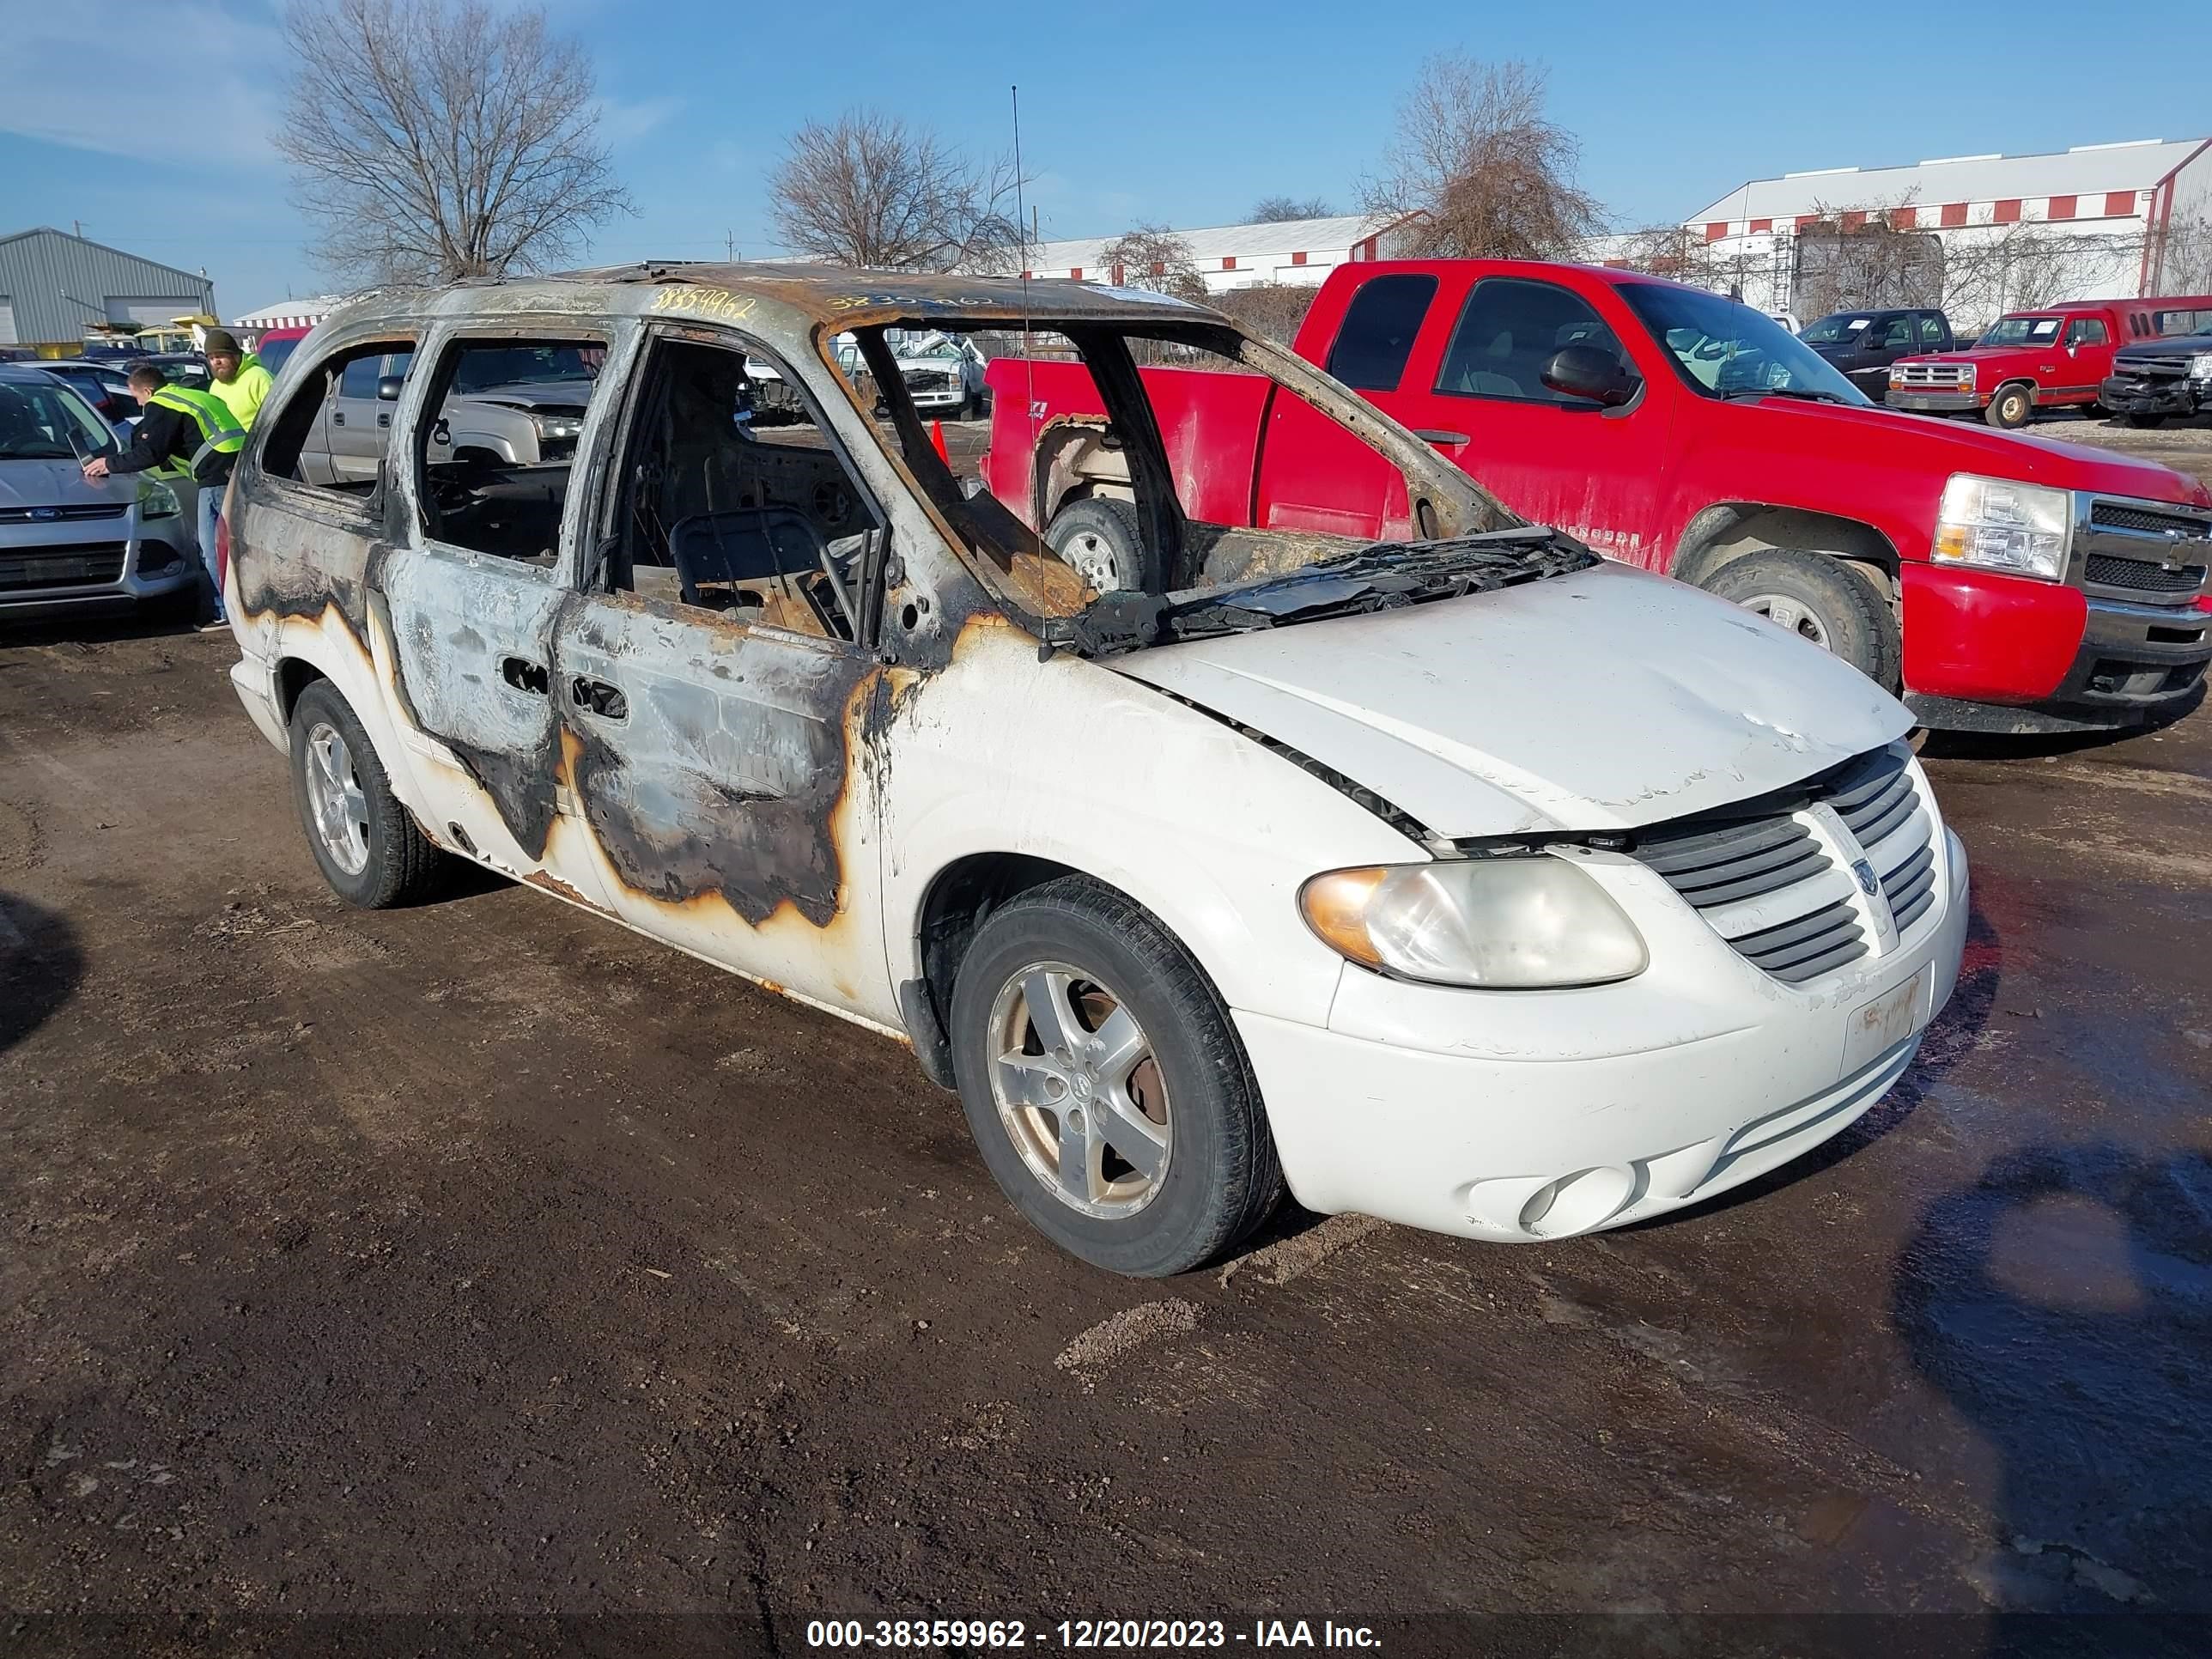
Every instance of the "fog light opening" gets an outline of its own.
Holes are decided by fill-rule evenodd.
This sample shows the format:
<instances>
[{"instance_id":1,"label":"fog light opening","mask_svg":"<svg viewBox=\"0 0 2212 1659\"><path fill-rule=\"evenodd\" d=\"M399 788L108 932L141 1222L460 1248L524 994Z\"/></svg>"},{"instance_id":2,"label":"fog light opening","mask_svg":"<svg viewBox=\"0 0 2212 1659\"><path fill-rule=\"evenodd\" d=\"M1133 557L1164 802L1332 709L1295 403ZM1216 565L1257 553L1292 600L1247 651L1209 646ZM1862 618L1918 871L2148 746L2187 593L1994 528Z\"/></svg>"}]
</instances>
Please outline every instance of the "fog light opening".
<instances>
[{"instance_id":1,"label":"fog light opening","mask_svg":"<svg viewBox=\"0 0 2212 1659\"><path fill-rule=\"evenodd\" d=\"M1631 1196L1636 1182L1632 1172L1625 1167L1598 1166L1561 1177L1531 1194L1522 1206L1518 1219L1522 1231L1538 1237L1569 1237L1599 1225L1619 1211Z\"/></svg>"}]
</instances>

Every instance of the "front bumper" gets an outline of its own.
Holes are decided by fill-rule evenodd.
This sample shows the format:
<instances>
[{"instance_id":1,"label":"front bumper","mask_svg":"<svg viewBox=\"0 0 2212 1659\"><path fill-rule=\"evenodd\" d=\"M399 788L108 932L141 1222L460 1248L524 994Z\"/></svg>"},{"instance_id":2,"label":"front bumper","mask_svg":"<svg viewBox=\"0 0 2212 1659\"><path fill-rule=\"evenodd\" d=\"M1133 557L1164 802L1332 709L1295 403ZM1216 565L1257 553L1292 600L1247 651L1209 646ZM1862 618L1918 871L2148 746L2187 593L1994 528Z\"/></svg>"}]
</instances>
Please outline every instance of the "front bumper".
<instances>
[{"instance_id":1,"label":"front bumper","mask_svg":"<svg viewBox=\"0 0 2212 1659\"><path fill-rule=\"evenodd\" d=\"M1646 934L1655 965L1636 981L1573 991L1480 994L1402 984L1347 968L1327 1029L1238 1011L1234 1017L1259 1082L1288 1183L1302 1206L1322 1212L1356 1211L1439 1232L1507 1242L1558 1238L1639 1221L1721 1194L1835 1136L1881 1099L1908 1067L1926 1024L1948 1000L1957 979L1967 922L1968 861L1956 836L1943 830L1942 902L1914 923L1897 949L1798 988L1770 979L1742 960L1685 904L1664 909L1644 896L1632 912Z\"/></svg>"},{"instance_id":2,"label":"front bumper","mask_svg":"<svg viewBox=\"0 0 2212 1659\"><path fill-rule=\"evenodd\" d=\"M1882 399L1887 407L1912 412L1958 413L1977 410L1984 406L1984 402L1972 387L1953 391L1923 390L1904 390L1891 385L1887 389Z\"/></svg>"},{"instance_id":3,"label":"front bumper","mask_svg":"<svg viewBox=\"0 0 2212 1659\"><path fill-rule=\"evenodd\" d=\"M2212 394L2212 385L2185 376L2154 379L2115 378L2107 380L2100 386L2098 402L2116 413L2189 417L2207 405L2207 394Z\"/></svg>"},{"instance_id":4,"label":"front bumper","mask_svg":"<svg viewBox=\"0 0 2212 1659\"><path fill-rule=\"evenodd\" d=\"M127 611L193 590L199 578L189 525L180 516L154 520L158 534L119 540L97 538L96 525L70 526L68 539L33 540L20 533L0 534L0 620L23 621Z\"/></svg>"},{"instance_id":5,"label":"front bumper","mask_svg":"<svg viewBox=\"0 0 2212 1659\"><path fill-rule=\"evenodd\" d=\"M2203 610L2132 605L2092 598L2087 603L2081 644L2072 665L2051 696L2030 704L2009 706L1960 702L1908 694L1904 700L1923 723L1932 727L2022 735L2111 729L2135 725L2167 723L2189 713L2204 696L2207 664L2212 661L2212 614Z\"/></svg>"}]
</instances>

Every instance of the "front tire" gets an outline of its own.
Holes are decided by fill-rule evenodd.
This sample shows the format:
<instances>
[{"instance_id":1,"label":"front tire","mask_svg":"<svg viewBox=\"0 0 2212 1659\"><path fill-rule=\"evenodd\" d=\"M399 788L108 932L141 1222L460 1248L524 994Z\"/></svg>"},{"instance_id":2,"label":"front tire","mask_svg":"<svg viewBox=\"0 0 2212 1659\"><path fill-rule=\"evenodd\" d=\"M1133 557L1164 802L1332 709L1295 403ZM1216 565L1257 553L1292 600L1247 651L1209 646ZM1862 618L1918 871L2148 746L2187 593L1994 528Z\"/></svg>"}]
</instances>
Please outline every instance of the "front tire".
<instances>
[{"instance_id":1,"label":"front tire","mask_svg":"<svg viewBox=\"0 0 2212 1659\"><path fill-rule=\"evenodd\" d=\"M2124 413L2118 417L2125 427L2139 429L2157 428L2166 418L2162 414L2148 413Z\"/></svg>"},{"instance_id":2,"label":"front tire","mask_svg":"<svg viewBox=\"0 0 2212 1659\"><path fill-rule=\"evenodd\" d=\"M1770 548L1729 562L1705 586L1715 595L1759 613L1804 639L1845 659L1885 689L1896 691L1901 671L1901 639L1894 617L1871 584L1841 559L1821 552Z\"/></svg>"},{"instance_id":3,"label":"front tire","mask_svg":"<svg viewBox=\"0 0 2212 1659\"><path fill-rule=\"evenodd\" d=\"M289 746L295 804L315 860L330 887L349 903L366 909L391 908L419 901L434 891L445 869L446 855L422 834L411 815L394 793L372 744L350 706L327 681L319 681L303 690L292 713Z\"/></svg>"},{"instance_id":4,"label":"front tire","mask_svg":"<svg viewBox=\"0 0 2212 1659\"><path fill-rule=\"evenodd\" d=\"M1065 505L1048 525L1044 539L1048 545L1101 594L1114 591L1156 592L1153 561L1141 534L1134 504L1115 497L1079 498Z\"/></svg>"},{"instance_id":5,"label":"front tire","mask_svg":"<svg viewBox=\"0 0 2212 1659\"><path fill-rule=\"evenodd\" d=\"M2035 407L2032 388L2024 384L2016 383L2000 387L1990 401L1985 416L1988 425L2009 431L2025 426L2033 416Z\"/></svg>"},{"instance_id":6,"label":"front tire","mask_svg":"<svg viewBox=\"0 0 2212 1659\"><path fill-rule=\"evenodd\" d=\"M1281 1170L1249 1063L1217 992L1178 941L1142 905L1085 877L1066 877L1024 893L988 919L960 964L950 1011L954 1070L973 1137L1000 1188L1031 1224L1066 1252L1103 1269L1137 1277L1167 1277L1201 1265L1246 1236L1264 1219L1282 1194Z\"/></svg>"}]
</instances>

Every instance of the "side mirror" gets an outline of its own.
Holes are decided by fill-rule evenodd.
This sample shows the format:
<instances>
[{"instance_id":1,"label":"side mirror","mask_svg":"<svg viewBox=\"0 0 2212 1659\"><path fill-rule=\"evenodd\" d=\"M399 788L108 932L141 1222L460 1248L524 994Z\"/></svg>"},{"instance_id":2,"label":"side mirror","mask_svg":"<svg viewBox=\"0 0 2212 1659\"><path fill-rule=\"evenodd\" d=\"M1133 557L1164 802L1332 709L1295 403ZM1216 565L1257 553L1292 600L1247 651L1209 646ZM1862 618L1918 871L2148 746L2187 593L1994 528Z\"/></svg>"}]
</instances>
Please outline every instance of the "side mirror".
<instances>
[{"instance_id":1,"label":"side mirror","mask_svg":"<svg viewBox=\"0 0 2212 1659\"><path fill-rule=\"evenodd\" d=\"M387 375L380 378L377 383L376 396L380 401L397 401L401 395L404 386L404 377Z\"/></svg>"},{"instance_id":2,"label":"side mirror","mask_svg":"<svg viewBox=\"0 0 2212 1659\"><path fill-rule=\"evenodd\" d=\"M1625 405L1641 387L1641 379L1626 369L1613 354L1597 347L1577 343L1561 348L1544 364L1539 378L1551 389L1609 408Z\"/></svg>"}]
</instances>

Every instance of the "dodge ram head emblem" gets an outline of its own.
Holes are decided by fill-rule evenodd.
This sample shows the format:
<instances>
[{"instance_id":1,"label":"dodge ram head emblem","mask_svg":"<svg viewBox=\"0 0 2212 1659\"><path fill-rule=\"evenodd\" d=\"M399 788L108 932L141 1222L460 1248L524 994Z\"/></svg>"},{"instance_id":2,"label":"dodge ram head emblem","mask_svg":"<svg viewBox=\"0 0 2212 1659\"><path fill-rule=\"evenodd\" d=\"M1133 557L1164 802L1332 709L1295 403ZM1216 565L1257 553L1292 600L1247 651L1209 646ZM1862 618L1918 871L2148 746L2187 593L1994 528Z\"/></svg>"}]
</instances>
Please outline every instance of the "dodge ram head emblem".
<instances>
[{"instance_id":1,"label":"dodge ram head emblem","mask_svg":"<svg viewBox=\"0 0 2212 1659\"><path fill-rule=\"evenodd\" d=\"M1868 897L1874 897L1879 890L1878 879L1869 861L1863 858L1854 861L1851 867L1862 891Z\"/></svg>"}]
</instances>

